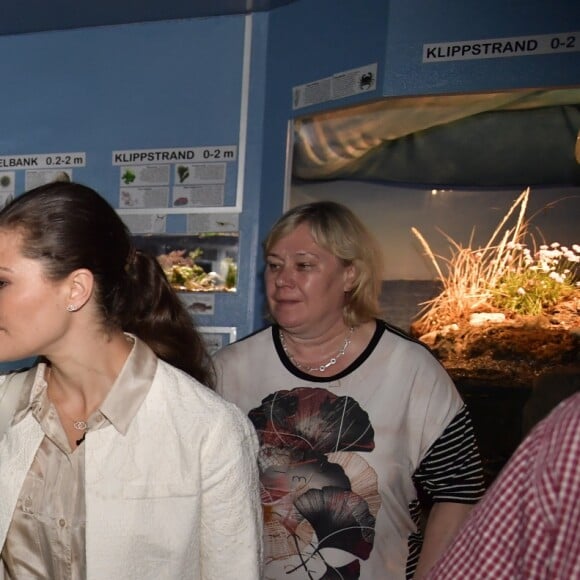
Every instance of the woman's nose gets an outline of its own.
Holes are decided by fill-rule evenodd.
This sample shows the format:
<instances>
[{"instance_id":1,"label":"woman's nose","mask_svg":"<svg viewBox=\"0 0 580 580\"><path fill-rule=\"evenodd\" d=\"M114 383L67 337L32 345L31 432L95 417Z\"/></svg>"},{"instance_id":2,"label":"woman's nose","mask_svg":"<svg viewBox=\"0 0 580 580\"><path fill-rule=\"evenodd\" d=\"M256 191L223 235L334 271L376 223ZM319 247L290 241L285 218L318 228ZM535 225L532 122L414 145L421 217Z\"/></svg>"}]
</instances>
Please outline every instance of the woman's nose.
<instances>
[{"instance_id":1,"label":"woman's nose","mask_svg":"<svg viewBox=\"0 0 580 580\"><path fill-rule=\"evenodd\" d=\"M292 283L292 277L291 273L288 268L282 268L278 273L276 277L275 282L276 287L281 287L293 284Z\"/></svg>"}]
</instances>

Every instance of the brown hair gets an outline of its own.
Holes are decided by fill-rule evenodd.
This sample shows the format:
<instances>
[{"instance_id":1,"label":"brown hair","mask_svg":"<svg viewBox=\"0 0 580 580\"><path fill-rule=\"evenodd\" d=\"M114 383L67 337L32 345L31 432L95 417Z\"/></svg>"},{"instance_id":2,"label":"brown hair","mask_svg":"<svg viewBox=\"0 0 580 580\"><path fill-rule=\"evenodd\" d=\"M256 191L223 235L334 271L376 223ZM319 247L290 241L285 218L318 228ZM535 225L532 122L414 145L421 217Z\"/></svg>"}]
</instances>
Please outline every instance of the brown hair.
<instances>
[{"instance_id":1,"label":"brown hair","mask_svg":"<svg viewBox=\"0 0 580 580\"><path fill-rule=\"evenodd\" d=\"M129 230L112 207L94 190L77 183L55 182L31 190L17 197L0 211L0 228L17 231L23 235L22 253L25 257L41 261L48 279L61 280L77 269L85 268L91 271L95 280L95 298L101 312L103 327L133 333L149 345L160 358L181 369L207 386L213 387L214 375L210 358L189 314L172 288L155 257L134 250Z\"/></svg>"},{"instance_id":2,"label":"brown hair","mask_svg":"<svg viewBox=\"0 0 580 580\"><path fill-rule=\"evenodd\" d=\"M350 326L359 324L380 316L379 299L382 275L383 263L381 251L376 240L356 215L348 208L338 203L329 201L322 201L301 205L289 210L274 224L263 244L266 256L275 244L302 224L307 223L317 244L333 254L346 265L354 265L356 273L353 288L346 296L343 312L345 323Z\"/></svg>"}]
</instances>

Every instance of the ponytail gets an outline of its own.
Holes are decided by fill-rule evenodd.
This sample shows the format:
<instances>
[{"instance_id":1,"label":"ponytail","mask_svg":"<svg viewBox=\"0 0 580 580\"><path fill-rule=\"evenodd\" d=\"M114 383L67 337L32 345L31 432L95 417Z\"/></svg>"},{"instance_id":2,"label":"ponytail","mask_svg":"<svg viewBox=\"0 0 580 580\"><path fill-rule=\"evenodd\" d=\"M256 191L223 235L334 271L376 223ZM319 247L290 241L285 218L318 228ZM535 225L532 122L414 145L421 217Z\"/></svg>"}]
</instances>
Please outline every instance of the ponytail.
<instances>
[{"instance_id":1,"label":"ponytail","mask_svg":"<svg viewBox=\"0 0 580 580\"><path fill-rule=\"evenodd\" d=\"M202 339L185 307L168 281L161 267L155 258L139 251L132 254L126 266L126 286L122 291L123 298L115 306L120 325L126 331L134 334L142 340L162 359L189 374L210 388L214 388L214 374L211 359Z\"/></svg>"}]
</instances>

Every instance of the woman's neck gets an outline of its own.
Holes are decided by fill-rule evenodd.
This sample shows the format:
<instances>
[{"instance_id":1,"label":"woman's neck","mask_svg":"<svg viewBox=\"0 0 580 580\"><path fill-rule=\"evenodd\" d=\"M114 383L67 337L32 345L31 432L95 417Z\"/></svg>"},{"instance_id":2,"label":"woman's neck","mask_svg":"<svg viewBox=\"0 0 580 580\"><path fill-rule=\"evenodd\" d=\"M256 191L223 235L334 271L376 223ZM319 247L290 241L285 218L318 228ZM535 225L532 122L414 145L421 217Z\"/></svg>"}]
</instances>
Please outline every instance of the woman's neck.
<instances>
[{"instance_id":1,"label":"woman's neck","mask_svg":"<svg viewBox=\"0 0 580 580\"><path fill-rule=\"evenodd\" d=\"M81 346L71 353L48 357L48 366L46 375L47 389L48 396L55 405L61 405L66 409L74 410L77 415L90 415L104 401L121 370L131 350L132 346L123 333L115 334L99 344Z\"/></svg>"},{"instance_id":2,"label":"woman's neck","mask_svg":"<svg viewBox=\"0 0 580 580\"><path fill-rule=\"evenodd\" d=\"M280 328L280 341L288 357L297 368L309 373L321 376L341 370L352 363L366 347L371 338L376 324L372 321L355 327L349 327L345 324L336 325L323 334L316 336L302 336L297 333L293 333Z\"/></svg>"}]
</instances>

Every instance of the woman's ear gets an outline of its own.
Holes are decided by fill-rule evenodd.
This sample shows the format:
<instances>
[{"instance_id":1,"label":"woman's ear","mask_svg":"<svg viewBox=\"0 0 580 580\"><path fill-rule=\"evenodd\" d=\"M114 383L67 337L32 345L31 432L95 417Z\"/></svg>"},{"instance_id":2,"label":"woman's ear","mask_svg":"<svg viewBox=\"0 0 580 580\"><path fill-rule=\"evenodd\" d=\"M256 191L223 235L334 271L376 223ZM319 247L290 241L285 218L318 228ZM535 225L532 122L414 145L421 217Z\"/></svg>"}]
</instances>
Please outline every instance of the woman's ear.
<instances>
[{"instance_id":1,"label":"woman's ear","mask_svg":"<svg viewBox=\"0 0 580 580\"><path fill-rule=\"evenodd\" d=\"M67 309L72 310L78 310L86 304L92 296L94 288L94 277L91 271L84 268L73 271L69 276Z\"/></svg>"},{"instance_id":2,"label":"woman's ear","mask_svg":"<svg viewBox=\"0 0 580 580\"><path fill-rule=\"evenodd\" d=\"M352 290L357 277L357 270L355 264L351 263L345 267L343 279L344 279L344 292L349 292Z\"/></svg>"}]
</instances>

